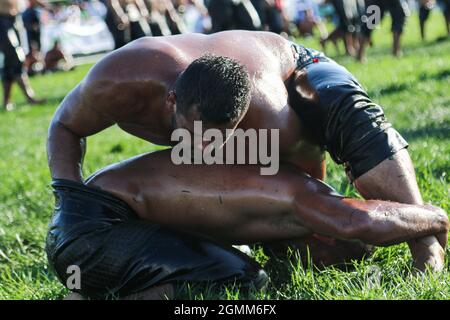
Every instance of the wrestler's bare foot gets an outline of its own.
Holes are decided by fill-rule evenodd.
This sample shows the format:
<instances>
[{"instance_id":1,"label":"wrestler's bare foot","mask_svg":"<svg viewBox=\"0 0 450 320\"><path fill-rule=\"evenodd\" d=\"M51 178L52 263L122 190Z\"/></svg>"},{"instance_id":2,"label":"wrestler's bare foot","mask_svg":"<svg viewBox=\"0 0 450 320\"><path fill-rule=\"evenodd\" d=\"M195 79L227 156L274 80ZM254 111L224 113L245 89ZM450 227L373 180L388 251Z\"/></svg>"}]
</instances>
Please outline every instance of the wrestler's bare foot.
<instances>
[{"instance_id":1,"label":"wrestler's bare foot","mask_svg":"<svg viewBox=\"0 0 450 320\"><path fill-rule=\"evenodd\" d=\"M175 290L173 284L166 284L154 287L153 287L143 291L126 296L119 299L120 300L164 300L173 299ZM63 300L88 300L80 294L75 292L72 292L66 296Z\"/></svg>"}]
</instances>

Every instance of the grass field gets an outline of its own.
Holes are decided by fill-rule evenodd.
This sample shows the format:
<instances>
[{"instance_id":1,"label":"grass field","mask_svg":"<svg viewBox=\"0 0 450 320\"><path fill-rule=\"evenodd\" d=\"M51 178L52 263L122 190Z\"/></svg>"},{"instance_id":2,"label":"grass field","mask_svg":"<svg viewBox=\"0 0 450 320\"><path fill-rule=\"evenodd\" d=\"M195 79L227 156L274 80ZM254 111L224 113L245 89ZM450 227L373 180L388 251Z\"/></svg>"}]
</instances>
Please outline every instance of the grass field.
<instances>
[{"instance_id":1,"label":"grass field","mask_svg":"<svg viewBox=\"0 0 450 320\"><path fill-rule=\"evenodd\" d=\"M16 111L8 113L0 112L0 299L61 299L67 292L48 269L43 248L47 225L52 213L53 203L45 152L45 141L48 124L58 104L71 88L81 80L91 66L79 66L74 72L40 76L32 79L32 84L39 95L51 98L45 106L29 107L16 89L14 99L18 104ZM374 33L374 47L368 50L368 64L362 65L347 57L334 56L332 50L328 53L353 72L366 88L375 101L383 105L388 118L410 143L410 151L417 170L418 181L425 200L450 211L449 184L450 164L450 40L435 41L446 32L440 12L434 12L430 20L427 41L422 44L419 38L418 19L415 14L409 19L404 38L404 56L400 59L393 59L390 53L389 19L385 19L381 29ZM354 269L346 272L330 268L321 271L295 263L283 267L288 271L287 281L276 286L271 284L265 292L240 293L232 288L218 294L198 293L184 294L179 297L188 298L217 298L240 299L244 298L281 299L450 299L450 272L448 259L446 270L440 275L427 274L416 277L409 275L411 257L405 244L386 248L378 248L372 257L363 262L355 263ZM126 134L115 127L88 139L88 150L84 168L87 175L108 164L155 149L152 145ZM344 195L357 196L355 190L348 183L341 168L330 162L327 181ZM298 40L312 47L319 47L315 39ZM372 281L375 270L380 270L380 281ZM262 263L265 259L255 247L257 257Z\"/></svg>"}]
</instances>

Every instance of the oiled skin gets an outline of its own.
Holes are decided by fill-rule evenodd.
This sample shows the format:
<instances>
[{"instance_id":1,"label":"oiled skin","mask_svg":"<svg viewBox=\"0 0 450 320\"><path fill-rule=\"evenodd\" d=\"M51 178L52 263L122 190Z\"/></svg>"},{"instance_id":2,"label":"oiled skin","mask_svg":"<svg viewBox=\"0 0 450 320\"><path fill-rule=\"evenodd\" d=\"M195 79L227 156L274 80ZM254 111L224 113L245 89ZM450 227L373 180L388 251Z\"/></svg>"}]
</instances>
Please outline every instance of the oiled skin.
<instances>
[{"instance_id":1,"label":"oiled skin","mask_svg":"<svg viewBox=\"0 0 450 320\"><path fill-rule=\"evenodd\" d=\"M258 166L194 165L173 165L170 159L170 149L133 158L106 168L93 175L86 183L91 186L99 187L112 193L129 204L141 218L170 227L203 235L232 244L267 242L305 237L313 232L339 239L356 239L369 244L382 246L394 244L424 236L448 231L448 220L444 210L428 205L422 206L375 200L366 201L341 197L327 185L299 171L292 166L283 166L276 176L260 176Z\"/></svg>"},{"instance_id":2,"label":"oiled skin","mask_svg":"<svg viewBox=\"0 0 450 320\"><path fill-rule=\"evenodd\" d=\"M173 105L169 104L167 98L179 74L195 59L207 52L232 57L246 66L252 83L252 96L249 108L237 128L280 129L280 155L283 162L291 164L315 178L323 180L325 176L325 162L320 148L309 140L309 135L302 125L302 121L288 104L287 82L294 78L297 92L307 99L314 100L318 98L308 82L308 75L304 70L296 71L294 55L288 41L272 33L264 32L229 31L210 35L192 34L166 37L144 38L136 41L108 55L95 65L83 81L68 94L57 111L50 126L47 146L49 165L52 177L82 181L82 162L84 154L85 138L116 124L128 133L156 144L169 145L172 128ZM357 179L354 185L365 199L386 200L417 205L417 220L408 225L411 239L409 244L418 268L423 269L426 262L436 270L443 269L443 247L447 239L447 231L421 239L419 230L427 225L417 226L430 218L420 216L431 212L422 210L423 201L417 185L411 160L406 150L401 150L395 156L386 160ZM201 203L211 187L207 182L198 186L190 201ZM173 207L171 201L158 201L158 210L169 211L165 205L174 210L171 223L177 223L177 213L186 208ZM310 198L302 197L315 213L324 208L311 191ZM243 196L235 203L241 203L244 209L252 199L245 198L246 194L257 191L240 188ZM293 183L300 193L312 183L307 179ZM279 193L269 194L269 188L266 194L270 199L277 199L282 203L284 198ZM331 207L338 204L331 198L324 198L324 205ZM192 178L191 169L186 167L180 174ZM141 185L141 192L150 194L151 186ZM246 185L258 189L268 187L264 185ZM118 190L117 186L108 185L108 189ZM214 209L203 205L205 211ZM206 175L198 172L197 177ZM221 185L225 189L231 186ZM149 214L155 214L153 209ZM339 225L339 219L334 224Z\"/></svg>"},{"instance_id":3,"label":"oiled skin","mask_svg":"<svg viewBox=\"0 0 450 320\"><path fill-rule=\"evenodd\" d=\"M250 75L252 86L252 99L248 110L237 128L280 129L280 153L282 158L294 163L319 178L324 177L323 156L318 147L305 141L301 121L295 112L288 104L288 95L285 82L292 76L295 69L295 59L289 42L274 34L263 32L230 31L208 36L199 34L166 37L144 38L134 42L112 53L95 65L84 80L65 98L55 115L49 130L48 153L52 177L81 181L81 165L82 151L80 147L81 139L94 134L114 124L131 134L156 144L171 145L170 137L172 132L171 113L166 107L166 98L179 74L195 59L207 52L232 57L245 65Z\"/></svg>"}]
</instances>

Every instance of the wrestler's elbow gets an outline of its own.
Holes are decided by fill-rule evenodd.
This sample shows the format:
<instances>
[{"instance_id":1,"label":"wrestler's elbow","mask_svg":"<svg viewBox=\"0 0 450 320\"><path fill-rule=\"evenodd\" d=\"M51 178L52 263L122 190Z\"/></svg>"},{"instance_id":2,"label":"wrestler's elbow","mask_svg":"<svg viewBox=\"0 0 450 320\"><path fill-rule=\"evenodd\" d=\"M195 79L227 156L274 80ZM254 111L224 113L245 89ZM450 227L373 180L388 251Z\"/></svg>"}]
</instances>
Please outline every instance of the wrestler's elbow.
<instances>
[{"instance_id":1,"label":"wrestler's elbow","mask_svg":"<svg viewBox=\"0 0 450 320\"><path fill-rule=\"evenodd\" d=\"M62 157L61 153L69 154L73 154L76 149L76 154L80 153L79 157L82 157L85 149L85 144L86 142L84 137L79 136L58 120L54 119L51 123L48 131L47 144L47 152L49 163L53 163L54 158L64 158L64 156Z\"/></svg>"},{"instance_id":2,"label":"wrestler's elbow","mask_svg":"<svg viewBox=\"0 0 450 320\"><path fill-rule=\"evenodd\" d=\"M59 120L55 117L51 120L48 130L48 139L51 140L56 139L58 136L58 131L61 130L61 124Z\"/></svg>"},{"instance_id":3,"label":"wrestler's elbow","mask_svg":"<svg viewBox=\"0 0 450 320\"><path fill-rule=\"evenodd\" d=\"M47 142L47 159L52 178L67 179L77 181L82 181L81 169L83 156L85 151L85 139L77 135L57 121L52 121L49 130Z\"/></svg>"},{"instance_id":4,"label":"wrestler's elbow","mask_svg":"<svg viewBox=\"0 0 450 320\"><path fill-rule=\"evenodd\" d=\"M68 135L73 136L73 137L79 139L80 139L84 138L74 132L70 127L57 118L54 118L51 122L49 127L48 134L48 139L59 139L64 138Z\"/></svg>"}]
</instances>

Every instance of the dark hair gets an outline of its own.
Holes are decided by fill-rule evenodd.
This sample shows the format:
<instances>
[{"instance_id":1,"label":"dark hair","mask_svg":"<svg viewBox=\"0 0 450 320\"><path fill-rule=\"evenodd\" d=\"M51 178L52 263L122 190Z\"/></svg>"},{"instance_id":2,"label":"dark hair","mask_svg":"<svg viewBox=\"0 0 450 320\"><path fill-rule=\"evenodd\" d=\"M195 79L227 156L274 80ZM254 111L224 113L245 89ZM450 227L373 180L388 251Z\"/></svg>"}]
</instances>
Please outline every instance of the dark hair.
<instances>
[{"instance_id":1,"label":"dark hair","mask_svg":"<svg viewBox=\"0 0 450 320\"><path fill-rule=\"evenodd\" d=\"M250 100L250 83L249 76L244 66L235 60L228 57L207 54L193 61L187 68L178 78L175 85L176 100L177 108L182 114L186 114L191 108L195 106L200 114L200 120L220 124L232 122L235 123L241 116L242 112L244 112Z\"/></svg>"}]
</instances>

